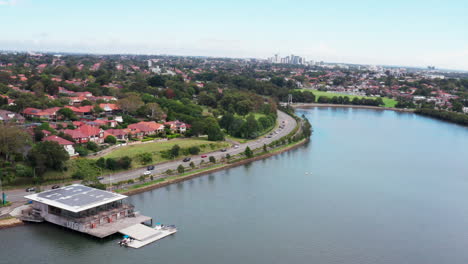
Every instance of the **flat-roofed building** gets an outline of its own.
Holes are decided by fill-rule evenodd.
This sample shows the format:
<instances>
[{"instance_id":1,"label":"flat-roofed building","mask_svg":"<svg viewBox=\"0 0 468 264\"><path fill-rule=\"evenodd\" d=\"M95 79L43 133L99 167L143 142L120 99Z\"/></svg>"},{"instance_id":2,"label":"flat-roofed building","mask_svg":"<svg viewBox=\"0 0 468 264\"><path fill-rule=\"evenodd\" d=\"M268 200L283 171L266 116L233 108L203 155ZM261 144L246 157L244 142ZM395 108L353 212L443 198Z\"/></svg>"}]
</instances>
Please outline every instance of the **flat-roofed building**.
<instances>
[{"instance_id":1,"label":"flat-roofed building","mask_svg":"<svg viewBox=\"0 0 468 264\"><path fill-rule=\"evenodd\" d=\"M141 215L134 211L134 206L125 202L127 196L107 191L101 190L78 184L74 184L69 186L30 195L24 197L33 201L30 212L28 212L25 220L33 219L45 221L98 237L105 237L113 234L124 228L151 220L151 218Z\"/></svg>"}]
</instances>

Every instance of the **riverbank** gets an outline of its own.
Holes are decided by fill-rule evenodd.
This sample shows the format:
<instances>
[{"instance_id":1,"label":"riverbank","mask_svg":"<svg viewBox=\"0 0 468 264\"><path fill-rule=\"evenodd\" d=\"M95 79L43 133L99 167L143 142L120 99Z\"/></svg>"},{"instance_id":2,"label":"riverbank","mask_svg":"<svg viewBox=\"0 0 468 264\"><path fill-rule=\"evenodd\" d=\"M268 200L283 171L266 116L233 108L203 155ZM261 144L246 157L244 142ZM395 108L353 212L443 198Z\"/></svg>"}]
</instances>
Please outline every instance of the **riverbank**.
<instances>
[{"instance_id":1,"label":"riverbank","mask_svg":"<svg viewBox=\"0 0 468 264\"><path fill-rule=\"evenodd\" d=\"M192 173L183 174L179 176L175 176L166 178L168 180L161 181L154 184L149 185L129 190L119 191L119 193L126 195L133 195L145 192L151 190L156 189L170 185L188 180L205 175L211 173L235 167L273 156L296 148L306 143L310 140L307 138L278 148L270 152L267 152L247 159L243 159L235 162L222 165L215 166L208 168L196 171Z\"/></svg>"},{"instance_id":2,"label":"riverbank","mask_svg":"<svg viewBox=\"0 0 468 264\"><path fill-rule=\"evenodd\" d=\"M22 221L14 217L7 217L9 218L0 219L0 229L8 228L17 226L25 224Z\"/></svg>"},{"instance_id":3,"label":"riverbank","mask_svg":"<svg viewBox=\"0 0 468 264\"><path fill-rule=\"evenodd\" d=\"M334 104L330 104L310 103L296 103L292 105L292 107L297 108L302 108L323 107L330 107L351 108L371 109L378 110L388 110L402 112L413 112L416 110L412 109L404 109L400 108L384 107L373 106L357 105L350 105Z\"/></svg>"}]
</instances>

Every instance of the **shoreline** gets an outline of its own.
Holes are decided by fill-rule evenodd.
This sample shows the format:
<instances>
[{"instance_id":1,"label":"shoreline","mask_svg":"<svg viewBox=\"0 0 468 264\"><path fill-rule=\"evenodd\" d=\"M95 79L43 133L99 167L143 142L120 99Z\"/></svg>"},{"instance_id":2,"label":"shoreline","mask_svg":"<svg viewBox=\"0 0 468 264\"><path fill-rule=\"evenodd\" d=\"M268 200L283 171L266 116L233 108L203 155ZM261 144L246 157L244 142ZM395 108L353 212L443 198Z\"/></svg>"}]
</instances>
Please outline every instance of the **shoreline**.
<instances>
[{"instance_id":1,"label":"shoreline","mask_svg":"<svg viewBox=\"0 0 468 264\"><path fill-rule=\"evenodd\" d=\"M290 150L294 149L307 143L311 139L303 139L303 140L296 142L292 145L282 148L278 150L262 154L258 156L232 163L199 172L196 172L177 178L147 186L126 191L120 192L120 194L128 195L129 196L160 188L173 184L185 181L211 173L235 167L270 157L277 155Z\"/></svg>"},{"instance_id":2,"label":"shoreline","mask_svg":"<svg viewBox=\"0 0 468 264\"><path fill-rule=\"evenodd\" d=\"M296 103L291 106L294 108L306 108L321 107L325 107L346 108L359 108L363 109L384 110L388 110L400 112L413 112L416 110L412 109L406 109L390 107L369 106L361 105L350 105L334 104L330 104L310 103Z\"/></svg>"}]
</instances>

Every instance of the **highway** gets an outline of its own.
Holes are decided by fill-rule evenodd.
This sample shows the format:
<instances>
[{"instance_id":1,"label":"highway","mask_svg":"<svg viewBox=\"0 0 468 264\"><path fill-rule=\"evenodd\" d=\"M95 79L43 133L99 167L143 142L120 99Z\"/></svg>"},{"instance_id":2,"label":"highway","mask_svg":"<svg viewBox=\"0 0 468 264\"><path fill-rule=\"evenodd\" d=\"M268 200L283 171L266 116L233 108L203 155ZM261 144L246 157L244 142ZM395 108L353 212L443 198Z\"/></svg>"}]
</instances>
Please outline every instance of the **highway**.
<instances>
[{"instance_id":1,"label":"highway","mask_svg":"<svg viewBox=\"0 0 468 264\"><path fill-rule=\"evenodd\" d=\"M154 164L155 168L151 171L154 175L163 173L169 169L176 171L178 167L181 163L184 167L188 167L190 162L194 162L198 166L202 160L208 163L209 156L214 156L218 160L227 155L225 154L235 155L245 151L246 147L249 146L252 150L258 148L263 147L264 144L268 144L275 140L280 138L290 133L296 126L296 120L284 112L278 111L277 125L274 130L273 129L271 138L266 137L270 134L268 134L255 140L253 140L242 144L238 144L226 149L226 152L219 151L192 156L190 156L191 160L188 162L181 161L187 157L181 157L180 159L159 164ZM136 179L142 175L147 169L146 167L142 168L126 171L104 176L101 182L106 184L132 179ZM23 189L15 189L6 191L8 201L15 202L26 201L23 196L30 194ZM44 190L51 189L52 185L40 187ZM284 125L283 129L279 128L280 125ZM201 155L206 155L206 158L202 158Z\"/></svg>"}]
</instances>

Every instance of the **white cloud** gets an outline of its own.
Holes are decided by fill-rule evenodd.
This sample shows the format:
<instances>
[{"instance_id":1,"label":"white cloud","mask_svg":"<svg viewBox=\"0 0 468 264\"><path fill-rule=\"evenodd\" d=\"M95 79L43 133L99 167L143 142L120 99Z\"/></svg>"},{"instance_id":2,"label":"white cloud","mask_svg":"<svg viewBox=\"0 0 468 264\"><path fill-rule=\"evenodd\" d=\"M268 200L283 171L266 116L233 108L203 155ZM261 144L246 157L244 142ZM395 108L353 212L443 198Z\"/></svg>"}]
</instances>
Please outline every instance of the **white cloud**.
<instances>
[{"instance_id":1,"label":"white cloud","mask_svg":"<svg viewBox=\"0 0 468 264\"><path fill-rule=\"evenodd\" d=\"M18 2L18 0L0 0L0 6L15 6Z\"/></svg>"}]
</instances>

